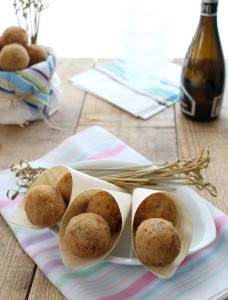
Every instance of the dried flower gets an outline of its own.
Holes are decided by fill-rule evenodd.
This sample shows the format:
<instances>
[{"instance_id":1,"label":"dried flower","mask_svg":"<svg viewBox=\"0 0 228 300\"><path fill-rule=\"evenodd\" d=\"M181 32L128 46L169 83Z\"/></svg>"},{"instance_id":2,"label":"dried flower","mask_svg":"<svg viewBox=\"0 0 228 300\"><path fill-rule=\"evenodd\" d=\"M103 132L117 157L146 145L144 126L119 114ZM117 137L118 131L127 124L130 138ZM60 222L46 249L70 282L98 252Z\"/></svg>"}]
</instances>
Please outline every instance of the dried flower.
<instances>
[{"instance_id":1,"label":"dried flower","mask_svg":"<svg viewBox=\"0 0 228 300\"><path fill-rule=\"evenodd\" d=\"M43 1L41 0L14 0L13 7L14 5L15 12L17 16L19 26L23 28L27 31L31 44L36 44L38 36L40 21L41 12L48 7L48 3L43 3Z\"/></svg>"}]
</instances>

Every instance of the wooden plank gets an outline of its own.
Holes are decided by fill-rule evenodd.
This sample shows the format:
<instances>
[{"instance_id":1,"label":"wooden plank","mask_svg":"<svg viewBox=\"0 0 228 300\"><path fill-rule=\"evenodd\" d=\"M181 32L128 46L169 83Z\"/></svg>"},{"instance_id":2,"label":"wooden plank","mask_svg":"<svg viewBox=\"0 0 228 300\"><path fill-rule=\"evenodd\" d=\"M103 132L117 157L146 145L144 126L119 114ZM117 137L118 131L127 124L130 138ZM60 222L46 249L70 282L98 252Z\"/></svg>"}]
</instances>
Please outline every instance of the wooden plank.
<instances>
[{"instance_id":1,"label":"wooden plank","mask_svg":"<svg viewBox=\"0 0 228 300\"><path fill-rule=\"evenodd\" d=\"M218 195L216 198L209 195L207 191L201 191L197 190L198 192L216 206L226 213L228 213L228 204L227 200L228 190L227 180L228 170L228 162L227 158L228 148L228 81L227 79L226 87L221 114L219 118L210 122L199 122L188 120L181 114L179 104L176 107L176 114L178 146L180 157L192 157L200 155L201 150L207 148L210 152L211 161L209 165L209 168L202 173L206 179L217 187Z\"/></svg>"},{"instance_id":2,"label":"wooden plank","mask_svg":"<svg viewBox=\"0 0 228 300\"><path fill-rule=\"evenodd\" d=\"M207 148L210 152L211 161L208 170L202 173L206 179L217 187L218 193L218 197L215 198L211 196L205 191L199 192L202 195L215 205L228 214L227 194L228 196L228 185L225 184L228 171L228 162L226 158L228 151L228 141L227 143L228 131L227 123L228 115L228 111L224 104L223 112L220 119L212 122L205 123L193 122L180 115L179 109L177 109L177 131L180 157L186 157L197 156L200 154L201 150Z\"/></svg>"},{"instance_id":3,"label":"wooden plank","mask_svg":"<svg viewBox=\"0 0 228 300\"><path fill-rule=\"evenodd\" d=\"M31 259L27 255L20 246L14 235L12 234L11 230L0 215L0 247L1 251L0 270L0 299L26 299L31 283L35 270L35 266Z\"/></svg>"},{"instance_id":4,"label":"wooden plank","mask_svg":"<svg viewBox=\"0 0 228 300\"><path fill-rule=\"evenodd\" d=\"M28 300L38 300L36 299L43 300L64 300L66 299L58 289L48 280L39 268L37 268L37 269L32 286L31 290L29 294Z\"/></svg>"}]
</instances>

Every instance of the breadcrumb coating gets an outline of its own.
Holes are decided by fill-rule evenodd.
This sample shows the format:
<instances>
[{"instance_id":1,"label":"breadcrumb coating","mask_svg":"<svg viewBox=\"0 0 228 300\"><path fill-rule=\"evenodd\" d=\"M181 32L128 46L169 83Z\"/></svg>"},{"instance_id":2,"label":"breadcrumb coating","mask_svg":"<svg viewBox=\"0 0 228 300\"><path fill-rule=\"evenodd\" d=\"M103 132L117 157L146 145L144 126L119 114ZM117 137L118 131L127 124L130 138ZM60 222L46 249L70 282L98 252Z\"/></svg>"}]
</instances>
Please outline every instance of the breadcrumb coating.
<instances>
[{"instance_id":1,"label":"breadcrumb coating","mask_svg":"<svg viewBox=\"0 0 228 300\"><path fill-rule=\"evenodd\" d=\"M29 57L30 57L30 61L29 66L39 63L46 60L48 56L47 50L44 48L37 45L29 45L26 47Z\"/></svg>"},{"instance_id":2,"label":"breadcrumb coating","mask_svg":"<svg viewBox=\"0 0 228 300\"><path fill-rule=\"evenodd\" d=\"M83 257L97 257L103 253L107 250L111 240L111 234L107 222L99 215L92 213L82 213L72 218L69 223L66 229L65 234L65 240L67 245L72 251L76 256Z\"/></svg>"},{"instance_id":3,"label":"breadcrumb coating","mask_svg":"<svg viewBox=\"0 0 228 300\"><path fill-rule=\"evenodd\" d=\"M0 35L0 52L3 46L2 41L2 37Z\"/></svg>"},{"instance_id":4,"label":"breadcrumb coating","mask_svg":"<svg viewBox=\"0 0 228 300\"><path fill-rule=\"evenodd\" d=\"M25 47L28 43L28 36L27 32L23 28L15 26L12 26L8 28L2 33L2 42L3 46L15 43L19 44Z\"/></svg>"},{"instance_id":5,"label":"breadcrumb coating","mask_svg":"<svg viewBox=\"0 0 228 300\"><path fill-rule=\"evenodd\" d=\"M67 173L60 179L56 186L56 187L62 195L65 203L68 205L70 201L72 190L72 175L69 173Z\"/></svg>"},{"instance_id":6,"label":"breadcrumb coating","mask_svg":"<svg viewBox=\"0 0 228 300\"><path fill-rule=\"evenodd\" d=\"M29 63L29 56L25 48L22 46L18 44L14 43L14 44L7 45L3 47L0 53L0 66L1 70L6 71L15 71L22 70L28 67Z\"/></svg>"},{"instance_id":7,"label":"breadcrumb coating","mask_svg":"<svg viewBox=\"0 0 228 300\"><path fill-rule=\"evenodd\" d=\"M172 223L168 221L161 218L152 218L144 221L140 224L136 232L135 239L135 249L138 256L141 261L145 264L153 266L163 266L168 264L172 262L178 255L180 253L181 245L180 235L172 224Z\"/></svg>"},{"instance_id":8,"label":"breadcrumb coating","mask_svg":"<svg viewBox=\"0 0 228 300\"><path fill-rule=\"evenodd\" d=\"M101 215L108 224L110 229L111 233L112 234L119 230L121 227L121 222L122 218L121 217L121 213L118 205L116 201L112 195L105 191L100 191L93 195L91 199L89 201L86 210L86 212L90 212L95 213Z\"/></svg>"},{"instance_id":9,"label":"breadcrumb coating","mask_svg":"<svg viewBox=\"0 0 228 300\"><path fill-rule=\"evenodd\" d=\"M174 202L171 198L166 195L162 193L156 193L147 197L139 206L135 214L134 221L134 225L135 229L145 220L151 218L162 218L169 221L175 226L176 222L177 212L176 207Z\"/></svg>"},{"instance_id":10,"label":"breadcrumb coating","mask_svg":"<svg viewBox=\"0 0 228 300\"><path fill-rule=\"evenodd\" d=\"M66 209L66 205L59 191L54 187L47 185L39 185L41 186L36 186L28 190L24 198L25 202L24 206L26 214L30 222L35 225L46 226L51 226L58 222L62 217Z\"/></svg>"}]
</instances>

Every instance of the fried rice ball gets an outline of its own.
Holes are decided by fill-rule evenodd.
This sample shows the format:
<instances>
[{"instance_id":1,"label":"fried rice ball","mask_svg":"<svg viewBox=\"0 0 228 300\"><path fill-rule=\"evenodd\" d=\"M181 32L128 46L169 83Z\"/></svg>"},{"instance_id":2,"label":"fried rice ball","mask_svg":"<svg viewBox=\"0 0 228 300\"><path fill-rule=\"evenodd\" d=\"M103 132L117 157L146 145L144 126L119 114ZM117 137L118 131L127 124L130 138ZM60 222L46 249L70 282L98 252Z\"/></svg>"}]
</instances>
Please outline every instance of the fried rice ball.
<instances>
[{"instance_id":1,"label":"fried rice ball","mask_svg":"<svg viewBox=\"0 0 228 300\"><path fill-rule=\"evenodd\" d=\"M26 50L23 46L20 45L15 43L16 44L13 44L7 45L3 47L0 53L0 68L4 71L15 71L22 70L28 67L29 63L29 56Z\"/></svg>"},{"instance_id":2,"label":"fried rice ball","mask_svg":"<svg viewBox=\"0 0 228 300\"><path fill-rule=\"evenodd\" d=\"M2 42L3 46L15 43L25 46L28 44L28 36L27 32L23 28L15 26L12 26L8 28L2 33Z\"/></svg>"},{"instance_id":3,"label":"fried rice ball","mask_svg":"<svg viewBox=\"0 0 228 300\"><path fill-rule=\"evenodd\" d=\"M134 219L134 226L136 230L140 223L147 219L152 218L162 218L169 221L175 226L176 222L177 214L177 210L174 202L171 198L166 195L162 193L157 193L149 196L145 199L143 201L139 206L136 211Z\"/></svg>"},{"instance_id":4,"label":"fried rice ball","mask_svg":"<svg viewBox=\"0 0 228 300\"><path fill-rule=\"evenodd\" d=\"M3 46L2 41L2 37L0 35L0 52Z\"/></svg>"},{"instance_id":5,"label":"fried rice ball","mask_svg":"<svg viewBox=\"0 0 228 300\"><path fill-rule=\"evenodd\" d=\"M172 223L168 221L161 218L152 218L142 222L139 226L136 232L135 241L135 249L138 256L141 261L145 264L153 266L163 266L168 264L172 262L178 255L180 253L181 245L180 235L172 224Z\"/></svg>"},{"instance_id":6,"label":"fried rice ball","mask_svg":"<svg viewBox=\"0 0 228 300\"><path fill-rule=\"evenodd\" d=\"M109 226L111 234L112 234L120 230L122 221L121 214L119 207L116 201L112 195L105 191L100 191L93 195L91 199L89 201L87 205L86 212L89 212L96 213L102 216Z\"/></svg>"},{"instance_id":7,"label":"fried rice ball","mask_svg":"<svg viewBox=\"0 0 228 300\"><path fill-rule=\"evenodd\" d=\"M65 203L68 205L70 201L72 190L72 175L70 173L66 173L59 181L56 186L56 187L62 195Z\"/></svg>"},{"instance_id":8,"label":"fried rice ball","mask_svg":"<svg viewBox=\"0 0 228 300\"><path fill-rule=\"evenodd\" d=\"M66 209L66 205L61 194L56 188L49 185L39 185L29 189L24 198L25 202L24 206L26 214L30 222L35 225L46 226L51 226L60 220L64 213Z\"/></svg>"},{"instance_id":9,"label":"fried rice ball","mask_svg":"<svg viewBox=\"0 0 228 300\"><path fill-rule=\"evenodd\" d=\"M30 58L30 61L29 66L39 63L46 60L48 56L47 50L44 48L37 45L28 45L26 48Z\"/></svg>"},{"instance_id":10,"label":"fried rice ball","mask_svg":"<svg viewBox=\"0 0 228 300\"><path fill-rule=\"evenodd\" d=\"M72 218L67 226L65 233L65 240L67 245L72 251L76 256L83 257L96 257L102 254L107 250L111 240L111 235L109 227L106 221L99 215L92 213L82 213Z\"/></svg>"}]
</instances>

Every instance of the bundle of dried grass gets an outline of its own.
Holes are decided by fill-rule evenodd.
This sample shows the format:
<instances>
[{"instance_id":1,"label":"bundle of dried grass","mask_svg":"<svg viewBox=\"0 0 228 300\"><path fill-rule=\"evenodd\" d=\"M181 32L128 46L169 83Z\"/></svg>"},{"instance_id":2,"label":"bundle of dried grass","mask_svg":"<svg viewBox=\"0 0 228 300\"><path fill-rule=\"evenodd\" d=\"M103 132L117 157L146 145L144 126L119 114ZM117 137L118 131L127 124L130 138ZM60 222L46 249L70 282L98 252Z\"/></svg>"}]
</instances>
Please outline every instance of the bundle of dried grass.
<instances>
[{"instance_id":1,"label":"bundle of dried grass","mask_svg":"<svg viewBox=\"0 0 228 300\"><path fill-rule=\"evenodd\" d=\"M208 167L210 161L209 150L203 150L198 158L184 159L179 159L174 162L166 162L158 165L152 164L131 167L92 169L77 169L77 170L88 174L96 172L96 174L106 171L107 173L115 171L115 175L110 175L102 176L97 175L95 176L103 180L125 188L145 187L160 190L168 190L173 189L173 186L178 185L194 185L200 190L205 189L213 196L217 196L217 191L215 186L204 180L204 179L200 171ZM44 172L46 169L41 167L37 168L33 168L26 160L21 160L19 165L11 165L11 171L20 179L17 181L18 191L8 191L7 196L12 199L14 199L19 195L24 194L38 176Z\"/></svg>"},{"instance_id":2,"label":"bundle of dried grass","mask_svg":"<svg viewBox=\"0 0 228 300\"><path fill-rule=\"evenodd\" d=\"M40 21L41 12L48 7L48 3L43 3L43 1L41 0L14 0L13 6L14 5L15 12L17 16L19 26L25 29L27 32L30 39L31 44L36 44L38 36Z\"/></svg>"}]
</instances>

